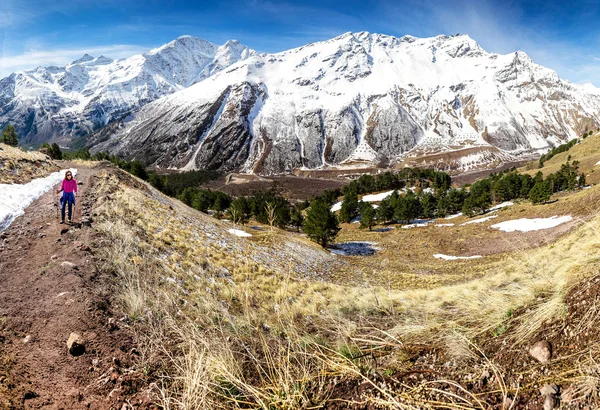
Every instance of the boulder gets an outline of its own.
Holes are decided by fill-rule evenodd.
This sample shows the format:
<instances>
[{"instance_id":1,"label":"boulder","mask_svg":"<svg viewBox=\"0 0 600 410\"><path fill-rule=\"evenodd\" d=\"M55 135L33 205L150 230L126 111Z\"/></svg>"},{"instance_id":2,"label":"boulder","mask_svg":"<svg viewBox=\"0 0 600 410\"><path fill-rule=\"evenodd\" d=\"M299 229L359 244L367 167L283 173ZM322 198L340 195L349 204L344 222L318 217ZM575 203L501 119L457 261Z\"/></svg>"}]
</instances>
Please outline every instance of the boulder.
<instances>
[{"instance_id":1,"label":"boulder","mask_svg":"<svg viewBox=\"0 0 600 410\"><path fill-rule=\"evenodd\" d=\"M67 347L70 354L74 356L79 356L85 353L85 343L81 335L77 333L72 332L69 337L67 343Z\"/></svg>"}]
</instances>

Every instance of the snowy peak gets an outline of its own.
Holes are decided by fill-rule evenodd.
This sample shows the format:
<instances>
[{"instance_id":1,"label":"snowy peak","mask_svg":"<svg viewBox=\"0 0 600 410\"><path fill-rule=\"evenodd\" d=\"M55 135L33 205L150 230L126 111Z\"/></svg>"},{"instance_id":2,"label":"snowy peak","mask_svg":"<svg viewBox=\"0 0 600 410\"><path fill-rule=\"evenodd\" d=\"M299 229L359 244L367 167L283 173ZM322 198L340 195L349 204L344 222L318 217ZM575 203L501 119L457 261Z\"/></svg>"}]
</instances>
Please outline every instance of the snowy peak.
<instances>
[{"instance_id":1,"label":"snowy peak","mask_svg":"<svg viewBox=\"0 0 600 410\"><path fill-rule=\"evenodd\" d=\"M600 96L586 88L561 80L554 71L538 65L521 51L503 55L489 53L467 35L444 35L428 38L398 37L366 32L348 32L331 39L274 54L255 54L232 40L218 48L213 59L189 87L149 104L114 132L101 136L104 141L99 147L161 167L210 168L266 173L290 172L295 169L353 165L357 163L399 163L406 155L427 156L447 151L460 152L451 162L467 170L490 162L512 160L536 154L600 125ZM449 167L442 156L436 166ZM224 64L236 64L224 70Z\"/></svg>"},{"instance_id":2,"label":"snowy peak","mask_svg":"<svg viewBox=\"0 0 600 410\"><path fill-rule=\"evenodd\" d=\"M147 53L116 61L104 56L96 58L88 54L63 67L42 67L14 74L0 81L0 125L9 122L15 125L24 142L40 143L52 140L67 145L71 139L87 134L117 118L163 96L173 93L205 79L238 62L257 53L236 41L229 41L221 46L193 36L182 36Z\"/></svg>"},{"instance_id":3,"label":"snowy peak","mask_svg":"<svg viewBox=\"0 0 600 410\"><path fill-rule=\"evenodd\" d=\"M86 53L80 58L72 62L71 65L74 65L87 62L94 60L94 57Z\"/></svg>"},{"instance_id":4,"label":"snowy peak","mask_svg":"<svg viewBox=\"0 0 600 410\"><path fill-rule=\"evenodd\" d=\"M218 46L213 43L203 39L187 35L184 35L160 47L153 49L147 53L150 55L171 55L189 52L196 53L201 53L209 56L213 56Z\"/></svg>"}]
</instances>

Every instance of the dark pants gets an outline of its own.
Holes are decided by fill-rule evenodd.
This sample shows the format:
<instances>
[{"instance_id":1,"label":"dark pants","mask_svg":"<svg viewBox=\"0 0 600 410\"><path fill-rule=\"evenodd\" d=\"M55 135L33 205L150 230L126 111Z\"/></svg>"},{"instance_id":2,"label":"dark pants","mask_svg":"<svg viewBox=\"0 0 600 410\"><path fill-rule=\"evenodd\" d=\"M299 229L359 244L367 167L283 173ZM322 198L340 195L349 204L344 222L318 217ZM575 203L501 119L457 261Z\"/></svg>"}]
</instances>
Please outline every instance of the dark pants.
<instances>
[{"instance_id":1,"label":"dark pants","mask_svg":"<svg viewBox=\"0 0 600 410\"><path fill-rule=\"evenodd\" d=\"M61 218L64 223L65 217L65 209L68 204L68 217L69 221L72 220L72 208L75 203L75 196L73 192L67 193L68 192L63 192L63 194L60 200L61 204Z\"/></svg>"}]
</instances>

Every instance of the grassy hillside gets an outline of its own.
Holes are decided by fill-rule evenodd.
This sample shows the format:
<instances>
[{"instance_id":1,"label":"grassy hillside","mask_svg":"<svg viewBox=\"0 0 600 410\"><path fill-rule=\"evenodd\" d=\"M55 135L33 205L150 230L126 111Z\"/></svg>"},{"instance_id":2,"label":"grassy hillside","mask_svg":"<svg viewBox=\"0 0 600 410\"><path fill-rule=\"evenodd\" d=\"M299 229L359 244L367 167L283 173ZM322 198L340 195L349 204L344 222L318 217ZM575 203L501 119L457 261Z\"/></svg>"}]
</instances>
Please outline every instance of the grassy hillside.
<instances>
[{"instance_id":1,"label":"grassy hillside","mask_svg":"<svg viewBox=\"0 0 600 410\"><path fill-rule=\"evenodd\" d=\"M549 160L545 162L543 168L538 168L538 162L536 161L530 163L520 169L521 172L533 175L539 171L546 175L553 173L560 169L560 166L566 162L570 156L571 161L580 161L579 170L585 172L587 182L593 184L598 184L600 181L600 154L600 132L595 132L585 139L581 140L567 151L555 155Z\"/></svg>"},{"instance_id":2,"label":"grassy hillside","mask_svg":"<svg viewBox=\"0 0 600 410\"><path fill-rule=\"evenodd\" d=\"M120 171L108 171L99 176L94 225L101 235L103 268L114 272L121 302L128 313L128 323L136 329L142 348L140 370L157 381L154 398L166 409L240 408L521 408L526 405L541 407L544 400L538 389L545 384L559 384L562 404L574 409L582 403L599 406L600 368L596 362L600 338L593 325L600 317L600 268L597 206L600 187L557 195L558 201L545 205L517 204L497 211L497 217L479 224L465 224L466 216L435 223L455 225L359 231L354 224L344 224L337 242L370 241L378 249L373 256L338 256L321 249L299 234L263 227L237 227L195 211ZM489 226L503 220L571 214L575 220L552 229L523 233L498 231ZM528 348L538 340L549 340L555 348L552 360L542 364L528 355ZM480 259L447 261L433 258L436 253L460 256L482 255ZM241 229L253 235L249 238L232 235L228 229Z\"/></svg>"},{"instance_id":3,"label":"grassy hillside","mask_svg":"<svg viewBox=\"0 0 600 410\"><path fill-rule=\"evenodd\" d=\"M0 143L0 183L25 183L35 178L47 176L50 172L57 171L59 168L48 156L37 151L24 151L19 148Z\"/></svg>"}]
</instances>

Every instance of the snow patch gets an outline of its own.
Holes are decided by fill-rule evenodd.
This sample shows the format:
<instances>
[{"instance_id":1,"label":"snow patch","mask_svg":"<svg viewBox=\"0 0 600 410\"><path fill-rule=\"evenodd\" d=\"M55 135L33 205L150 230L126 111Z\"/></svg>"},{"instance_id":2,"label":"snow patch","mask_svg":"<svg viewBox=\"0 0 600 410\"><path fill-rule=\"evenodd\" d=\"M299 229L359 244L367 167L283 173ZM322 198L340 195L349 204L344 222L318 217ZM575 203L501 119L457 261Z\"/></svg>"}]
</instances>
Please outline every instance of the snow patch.
<instances>
[{"instance_id":1,"label":"snow patch","mask_svg":"<svg viewBox=\"0 0 600 410\"><path fill-rule=\"evenodd\" d=\"M336 212L341 210L342 205L342 201L336 203L330 208L331 212Z\"/></svg>"},{"instance_id":2,"label":"snow patch","mask_svg":"<svg viewBox=\"0 0 600 410\"><path fill-rule=\"evenodd\" d=\"M35 179L26 184L0 184L0 231L6 229L12 222L17 217L23 214L25 210L31 203L63 180L66 170L63 170L53 173L46 177ZM70 169L74 177L77 173L77 169Z\"/></svg>"},{"instance_id":3,"label":"snow patch","mask_svg":"<svg viewBox=\"0 0 600 410\"><path fill-rule=\"evenodd\" d=\"M502 208L514 205L514 203L510 201L508 201L497 205L489 209L490 212L498 210Z\"/></svg>"},{"instance_id":4,"label":"snow patch","mask_svg":"<svg viewBox=\"0 0 600 410\"><path fill-rule=\"evenodd\" d=\"M482 223L489 220L497 217L499 215L492 215L490 216L473 220L465 222L466 223L461 224L461 226L467 225L469 224Z\"/></svg>"},{"instance_id":5,"label":"snow patch","mask_svg":"<svg viewBox=\"0 0 600 410\"><path fill-rule=\"evenodd\" d=\"M426 226L434 221L433 219L429 220L425 220L417 219L418 220L414 220L410 221L411 223L407 225L403 225L402 228L407 229L417 227L422 227Z\"/></svg>"},{"instance_id":6,"label":"snow patch","mask_svg":"<svg viewBox=\"0 0 600 410\"><path fill-rule=\"evenodd\" d=\"M435 254L432 256L439 259L448 260L468 259L475 259L482 258L482 256L481 255L467 256L453 256L441 254Z\"/></svg>"},{"instance_id":7,"label":"snow patch","mask_svg":"<svg viewBox=\"0 0 600 410\"><path fill-rule=\"evenodd\" d=\"M389 191L377 194L372 194L363 196L361 200L365 202L380 202L393 194L394 190L390 191Z\"/></svg>"},{"instance_id":8,"label":"snow patch","mask_svg":"<svg viewBox=\"0 0 600 410\"><path fill-rule=\"evenodd\" d=\"M453 226L456 224L452 223L449 223L445 224L435 224L435 226L442 227L446 227Z\"/></svg>"},{"instance_id":9,"label":"snow patch","mask_svg":"<svg viewBox=\"0 0 600 410\"><path fill-rule=\"evenodd\" d=\"M463 215L462 212L459 212L459 213L445 217L446 221L447 220L453 219L459 217Z\"/></svg>"},{"instance_id":10,"label":"snow patch","mask_svg":"<svg viewBox=\"0 0 600 410\"><path fill-rule=\"evenodd\" d=\"M506 232L513 232L515 231L526 232L539 230L552 228L572 220L572 216L568 215L566 216L553 216L549 218L536 218L532 219L524 218L506 221L491 226L491 227Z\"/></svg>"},{"instance_id":11,"label":"snow patch","mask_svg":"<svg viewBox=\"0 0 600 410\"><path fill-rule=\"evenodd\" d=\"M249 233L242 230L234 229L229 229L228 232L236 236L241 237L249 237L253 236L253 235Z\"/></svg>"}]
</instances>

